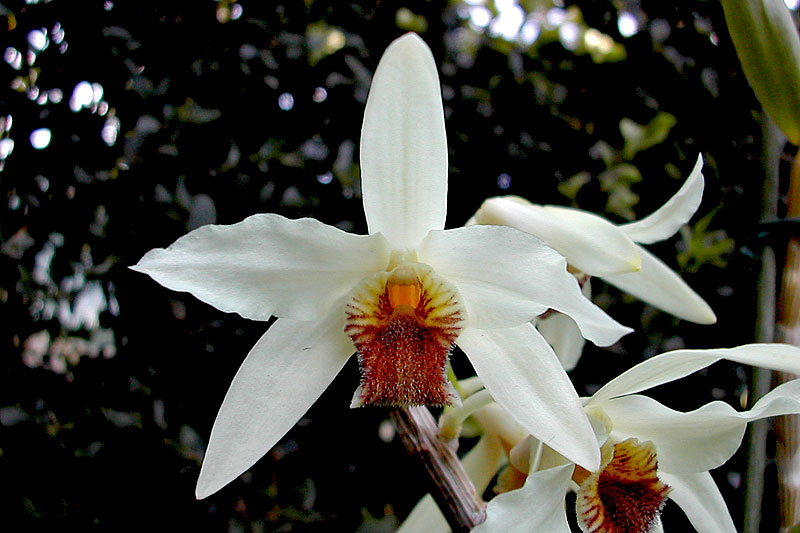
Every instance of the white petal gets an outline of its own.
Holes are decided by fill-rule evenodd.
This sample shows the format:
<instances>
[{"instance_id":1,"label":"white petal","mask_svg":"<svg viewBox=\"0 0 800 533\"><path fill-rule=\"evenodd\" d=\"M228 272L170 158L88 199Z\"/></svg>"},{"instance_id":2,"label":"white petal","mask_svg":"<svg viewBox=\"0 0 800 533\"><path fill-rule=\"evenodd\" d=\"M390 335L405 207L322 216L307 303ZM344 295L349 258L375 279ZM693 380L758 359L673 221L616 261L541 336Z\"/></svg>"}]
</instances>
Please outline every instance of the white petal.
<instances>
[{"instance_id":1,"label":"white petal","mask_svg":"<svg viewBox=\"0 0 800 533\"><path fill-rule=\"evenodd\" d=\"M708 472L689 474L675 475L659 472L659 476L672 490L668 497L681 507L698 533L735 533L736 529L721 493Z\"/></svg>"},{"instance_id":2,"label":"white petal","mask_svg":"<svg viewBox=\"0 0 800 533\"><path fill-rule=\"evenodd\" d=\"M532 435L574 462L590 470L596 470L600 464L600 456L595 437L577 394L551 348L530 323L513 328L486 330L465 329L456 342L466 354L491 395L499 405L505 409Z\"/></svg>"},{"instance_id":3,"label":"white petal","mask_svg":"<svg viewBox=\"0 0 800 533\"><path fill-rule=\"evenodd\" d=\"M648 397L636 395L613 399L604 403L602 408L612 421L612 436L617 440L632 437L653 441L658 452L659 469L673 473L706 471L723 465L739 448L747 422L774 416L800 413L800 380L794 380L776 388L758 401L750 411L738 412L723 402L712 402L694 411L683 413L668 408Z\"/></svg>"},{"instance_id":4,"label":"white petal","mask_svg":"<svg viewBox=\"0 0 800 533\"><path fill-rule=\"evenodd\" d=\"M478 494L483 494L500 467L505 463L505 456L497 438L491 435L484 434L477 443L465 456L462 461L465 470L474 484ZM431 495L429 494L420 500L397 531L397 533L447 533L451 530L447 522Z\"/></svg>"},{"instance_id":5,"label":"white petal","mask_svg":"<svg viewBox=\"0 0 800 533\"><path fill-rule=\"evenodd\" d=\"M473 533L528 533L532 532L569 533L570 529L567 520L565 506L565 496L568 490L574 466L570 464L530 474L522 488L501 494L492 499L487 506L487 518L484 523L473 529Z\"/></svg>"},{"instance_id":6,"label":"white petal","mask_svg":"<svg viewBox=\"0 0 800 533\"><path fill-rule=\"evenodd\" d=\"M668 238L676 233L680 227L688 222L697 210L701 202L704 188L704 179L702 174L703 158L699 153L697 161L689 177L677 193L660 208L650 215L638 221L620 226L623 231L634 241L644 244L654 243Z\"/></svg>"},{"instance_id":7,"label":"white petal","mask_svg":"<svg viewBox=\"0 0 800 533\"><path fill-rule=\"evenodd\" d=\"M303 320L315 320L326 313L333 302L350 291L355 284L368 275L386 267L389 259L388 245L381 235L359 236L347 233L310 218L291 220L275 214L258 214L232 225L205 225L180 238L166 249L152 249L132 269L149 275L160 284L172 290L189 292L199 299L225 312L236 312L246 318L265 321L272 315Z\"/></svg>"},{"instance_id":8,"label":"white petal","mask_svg":"<svg viewBox=\"0 0 800 533\"><path fill-rule=\"evenodd\" d=\"M638 392L679 379L704 368L720 360L724 359L744 364L796 374L800 374L800 348L785 344L749 344L733 348L702 350L678 350L664 353L638 364L611 381L595 393L589 400L587 405L599 405L610 398Z\"/></svg>"},{"instance_id":9,"label":"white petal","mask_svg":"<svg viewBox=\"0 0 800 533\"><path fill-rule=\"evenodd\" d=\"M436 65L428 46L416 34L407 34L392 43L385 52L374 75L367 102L361 136L361 165L363 202L370 233L382 232L395 248L413 248L432 229L443 229L445 221L448 171L446 139L441 91Z\"/></svg>"},{"instance_id":10,"label":"white petal","mask_svg":"<svg viewBox=\"0 0 800 533\"><path fill-rule=\"evenodd\" d=\"M580 330L574 320L562 313L555 313L550 316L536 320L534 325L553 348L565 370L570 371L576 366L582 354L585 342ZM591 299L591 290L588 278L581 288L584 296Z\"/></svg>"},{"instance_id":11,"label":"white petal","mask_svg":"<svg viewBox=\"0 0 800 533\"><path fill-rule=\"evenodd\" d=\"M585 342L577 325L569 316L561 313L556 313L546 318L537 320L535 324L537 328L544 337L553 348L561 363L564 369L568 371L574 369L581 357Z\"/></svg>"},{"instance_id":12,"label":"white petal","mask_svg":"<svg viewBox=\"0 0 800 533\"><path fill-rule=\"evenodd\" d=\"M624 291L654 306L680 318L701 324L711 324L716 322L716 317L708 304L683 281L681 277L655 256L643 248L640 248L642 262L640 271L616 275L603 276L604 280Z\"/></svg>"},{"instance_id":13,"label":"white petal","mask_svg":"<svg viewBox=\"0 0 800 533\"><path fill-rule=\"evenodd\" d=\"M588 274L598 276L635 271L641 266L637 247L631 239L615 225L597 215L576 209L556 206L543 206L526 203L516 197L495 197L485 201L474 217L475 223L510 226L533 235L543 240L566 258L569 264Z\"/></svg>"},{"instance_id":14,"label":"white petal","mask_svg":"<svg viewBox=\"0 0 800 533\"><path fill-rule=\"evenodd\" d=\"M722 402L713 402L689 413L677 412L646 396L634 395L610 400L602 405L603 411L611 420L613 425L611 435L616 442L631 437L654 442L656 448L659 470L677 473L686 473L706 471L724 464L739 447L746 427L746 421L738 418L736 410Z\"/></svg>"},{"instance_id":15,"label":"white petal","mask_svg":"<svg viewBox=\"0 0 800 533\"><path fill-rule=\"evenodd\" d=\"M450 533L451 529L441 511L433 498L430 494L426 494L415 506L409 515L402 523L395 533L417 533L421 532L432 533Z\"/></svg>"},{"instance_id":16,"label":"white petal","mask_svg":"<svg viewBox=\"0 0 800 533\"><path fill-rule=\"evenodd\" d=\"M354 351L352 343L344 332L344 307L333 310L322 322L304 322L279 318L256 344L248 355L233 380L214 424L195 493L199 499L209 496L244 472L270 450L300 418L328 386Z\"/></svg>"},{"instance_id":17,"label":"white petal","mask_svg":"<svg viewBox=\"0 0 800 533\"><path fill-rule=\"evenodd\" d=\"M537 238L509 227L476 225L452 230L430 232L418 249L419 261L428 264L457 287L467 309L469 325L480 328L498 328L515 326L529 321L550 308L571 316L579 326L584 337L599 345L610 345L632 330L619 324L584 297L574 276L567 271L565 259Z\"/></svg>"}]
</instances>

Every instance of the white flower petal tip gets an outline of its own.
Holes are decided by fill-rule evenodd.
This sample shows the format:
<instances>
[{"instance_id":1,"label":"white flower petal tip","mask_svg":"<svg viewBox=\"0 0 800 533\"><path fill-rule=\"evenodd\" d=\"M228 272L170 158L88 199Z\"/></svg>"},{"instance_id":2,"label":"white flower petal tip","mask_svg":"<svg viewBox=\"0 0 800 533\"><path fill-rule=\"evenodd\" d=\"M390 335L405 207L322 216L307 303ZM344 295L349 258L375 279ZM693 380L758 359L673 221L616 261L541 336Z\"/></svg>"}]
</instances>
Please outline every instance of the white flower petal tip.
<instances>
[{"instance_id":1,"label":"white flower petal tip","mask_svg":"<svg viewBox=\"0 0 800 533\"><path fill-rule=\"evenodd\" d=\"M596 215L576 209L556 206L542 206L529 203L518 197L507 196L487 199L473 217L475 223L481 224L510 226L540 238L566 258L570 265L590 275L600 276L638 271L642 267L639 249L629 237L615 225Z\"/></svg>"},{"instance_id":2,"label":"white flower petal tip","mask_svg":"<svg viewBox=\"0 0 800 533\"><path fill-rule=\"evenodd\" d=\"M224 312L235 312L246 318L267 321L272 315L301 320L316 320L330 309L333 302L345 295L358 281L371 273L385 268L389 260L389 245L381 234L365 236L354 235L309 218L293 220L274 214L257 214L231 225L206 225L184 235L167 248L150 250L132 269L148 275L163 286L173 290L186 292Z\"/></svg>"},{"instance_id":3,"label":"white flower petal tip","mask_svg":"<svg viewBox=\"0 0 800 533\"><path fill-rule=\"evenodd\" d=\"M716 317L710 306L674 271L663 262L644 248L640 248L642 267L639 272L604 276L605 281L651 305L682 319L701 324L712 324L716 322Z\"/></svg>"},{"instance_id":4,"label":"white flower petal tip","mask_svg":"<svg viewBox=\"0 0 800 533\"><path fill-rule=\"evenodd\" d=\"M370 233L382 232L395 248L413 248L423 239L430 229L443 229L446 215L448 156L441 89L436 64L429 48L416 34L407 34L392 43L384 53L376 70L368 96L361 136L362 189L365 212Z\"/></svg>"},{"instance_id":5,"label":"white flower petal tip","mask_svg":"<svg viewBox=\"0 0 800 533\"><path fill-rule=\"evenodd\" d=\"M699 154L693 169L683 185L676 194L654 213L638 221L619 226L621 230L634 241L643 244L649 244L669 238L677 232L681 226L689 222L701 203L704 189L704 178L702 173L703 161L702 154Z\"/></svg>"}]
</instances>

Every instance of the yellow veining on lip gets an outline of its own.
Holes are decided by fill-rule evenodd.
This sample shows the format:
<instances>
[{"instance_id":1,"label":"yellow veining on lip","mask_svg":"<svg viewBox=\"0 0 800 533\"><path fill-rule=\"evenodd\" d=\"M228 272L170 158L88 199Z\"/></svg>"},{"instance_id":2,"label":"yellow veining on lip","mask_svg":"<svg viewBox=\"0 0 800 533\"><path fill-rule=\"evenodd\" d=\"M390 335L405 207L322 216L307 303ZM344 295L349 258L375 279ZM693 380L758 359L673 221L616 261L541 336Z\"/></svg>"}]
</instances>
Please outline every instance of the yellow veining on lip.
<instances>
[{"instance_id":1,"label":"yellow veining on lip","mask_svg":"<svg viewBox=\"0 0 800 533\"><path fill-rule=\"evenodd\" d=\"M604 445L604 452L613 452L613 457L605 462L599 472L589 474L583 481L577 494L576 507L578 522L583 532L591 533L650 533L671 489L657 477L657 460L655 446L649 441L640 443L637 439L632 438L615 444L609 442Z\"/></svg>"},{"instance_id":2,"label":"yellow veining on lip","mask_svg":"<svg viewBox=\"0 0 800 533\"><path fill-rule=\"evenodd\" d=\"M458 397L446 377L446 369L451 348L459 334L466 314L455 287L437 276L431 267L419 263L403 262L388 272L378 273L362 281L352 292L347 307L347 319L345 331L352 339L357 349L362 376L361 383L354 397L352 407L367 404L399 406L424 405L443 405L458 402Z\"/></svg>"}]
</instances>

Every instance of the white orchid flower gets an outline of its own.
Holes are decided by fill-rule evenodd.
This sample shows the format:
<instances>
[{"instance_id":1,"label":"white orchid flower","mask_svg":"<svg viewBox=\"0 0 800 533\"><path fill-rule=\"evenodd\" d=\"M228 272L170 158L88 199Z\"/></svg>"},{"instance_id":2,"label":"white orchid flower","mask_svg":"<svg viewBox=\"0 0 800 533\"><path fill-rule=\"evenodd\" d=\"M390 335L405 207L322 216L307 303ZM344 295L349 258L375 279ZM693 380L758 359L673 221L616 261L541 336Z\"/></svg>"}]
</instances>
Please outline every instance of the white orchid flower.
<instances>
[{"instance_id":1,"label":"white orchid flower","mask_svg":"<svg viewBox=\"0 0 800 533\"><path fill-rule=\"evenodd\" d=\"M188 292L219 309L256 320L279 317L249 353L232 382L213 427L197 487L197 498L207 497L237 477L264 455L297 421L328 386L356 350L363 376L352 403L387 405L447 404L460 402L444 374L452 344L461 346L497 402L509 410L529 432L547 441L562 454L590 469L600 464L598 448L584 445L593 433L572 385L549 346L528 322L550 308L571 316L589 340L607 346L629 331L583 297L563 258L536 238L511 228L482 226L445 230L448 161L441 92L433 56L421 39L412 33L395 41L385 53L375 73L365 112L361 142L362 191L369 236L352 235L312 219L290 220L274 214L258 214L230 226L201 226L166 248L150 250L135 267L169 289Z\"/></svg>"},{"instance_id":2,"label":"white orchid flower","mask_svg":"<svg viewBox=\"0 0 800 533\"><path fill-rule=\"evenodd\" d=\"M717 319L706 302L698 295L669 267L639 244L650 244L669 238L688 222L699 206L703 195L702 155L698 159L685 183L676 194L654 213L638 221L617 226L594 214L577 209L557 206L533 204L521 198L510 196L487 199L467 224L491 224L511 226L537 236L563 255L579 277L584 277L584 292L589 296L588 276L596 276L650 304L680 318L701 324L713 324ZM560 314L553 314L537 321L537 327L553 346L566 369L572 369L580 357L584 342L573 320Z\"/></svg>"},{"instance_id":3,"label":"white orchid flower","mask_svg":"<svg viewBox=\"0 0 800 533\"><path fill-rule=\"evenodd\" d=\"M564 496L571 490L577 491L576 512L582 531L591 533L626 530L648 532L661 530L660 510L667 498L677 502L699 533L732 533L736 530L725 503L709 472L727 461L740 446L747 422L767 417L800 413L800 379L786 383L765 394L749 411L738 412L724 402L716 401L688 413L674 411L650 398L635 393L676 380L722 359L796 374L800 368L800 348L779 344L752 344L730 349L704 350L680 350L666 353L639 364L613 380L584 402L603 452L603 464L600 470L586 471L529 436L510 452L511 465L529 474L521 488L498 495L488 503L486 522L474 530L480 533L500 531L504 533L539 531L568 533Z\"/></svg>"}]
</instances>

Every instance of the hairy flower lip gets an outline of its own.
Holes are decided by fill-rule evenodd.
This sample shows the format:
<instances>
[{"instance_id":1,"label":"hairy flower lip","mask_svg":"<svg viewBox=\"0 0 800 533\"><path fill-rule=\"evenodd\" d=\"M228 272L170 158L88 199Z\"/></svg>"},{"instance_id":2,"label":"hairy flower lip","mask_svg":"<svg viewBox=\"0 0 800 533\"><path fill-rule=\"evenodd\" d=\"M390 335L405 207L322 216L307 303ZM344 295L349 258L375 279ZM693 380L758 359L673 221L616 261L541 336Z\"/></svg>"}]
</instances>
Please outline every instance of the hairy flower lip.
<instances>
[{"instance_id":1,"label":"hairy flower lip","mask_svg":"<svg viewBox=\"0 0 800 533\"><path fill-rule=\"evenodd\" d=\"M460 403L460 399L447 378L446 372L451 350L466 321L466 313L456 288L436 274L430 266L418 263L402 263L389 272L382 272L366 279L352 290L347 307L347 320L345 331L351 338L357 350L362 379L353 399L351 408L369 404L403 407L419 405L450 405Z\"/></svg>"}]
</instances>

